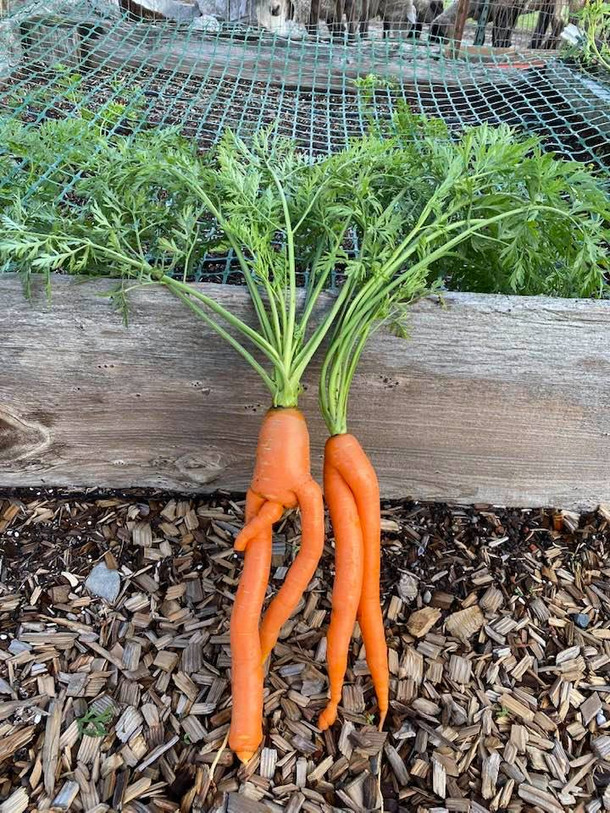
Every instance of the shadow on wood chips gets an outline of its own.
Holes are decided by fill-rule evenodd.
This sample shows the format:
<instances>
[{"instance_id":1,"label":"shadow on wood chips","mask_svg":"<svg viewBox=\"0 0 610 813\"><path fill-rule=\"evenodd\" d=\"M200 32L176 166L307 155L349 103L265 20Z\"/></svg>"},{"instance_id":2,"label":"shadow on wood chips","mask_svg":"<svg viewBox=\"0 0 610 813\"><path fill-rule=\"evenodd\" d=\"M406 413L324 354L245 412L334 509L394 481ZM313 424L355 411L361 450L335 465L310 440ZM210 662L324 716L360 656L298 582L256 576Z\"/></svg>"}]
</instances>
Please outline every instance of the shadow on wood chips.
<instances>
[{"instance_id":1,"label":"shadow on wood chips","mask_svg":"<svg viewBox=\"0 0 610 813\"><path fill-rule=\"evenodd\" d=\"M610 565L610 506L593 514L403 503L385 504L383 512L383 585L392 678L391 712L383 735L374 729L374 696L358 632L355 637L339 721L330 732L320 733L314 724L326 698L325 647L332 581L332 539L330 532L323 561L293 619L285 627L267 675L264 748L246 768L236 766L230 751L223 752L212 777L209 772L230 721L229 616L242 562L231 546L242 521L243 502L223 494L195 500L168 495L75 495L30 489L0 496L0 796L3 813L55 809L94 811L230 811L234 813L376 810L378 773L386 811L588 811L608 810L610 774ZM279 586L299 542L298 518L290 513L275 532L271 592ZM114 606L88 593L84 581L99 562L120 575L120 588Z\"/></svg>"}]
</instances>

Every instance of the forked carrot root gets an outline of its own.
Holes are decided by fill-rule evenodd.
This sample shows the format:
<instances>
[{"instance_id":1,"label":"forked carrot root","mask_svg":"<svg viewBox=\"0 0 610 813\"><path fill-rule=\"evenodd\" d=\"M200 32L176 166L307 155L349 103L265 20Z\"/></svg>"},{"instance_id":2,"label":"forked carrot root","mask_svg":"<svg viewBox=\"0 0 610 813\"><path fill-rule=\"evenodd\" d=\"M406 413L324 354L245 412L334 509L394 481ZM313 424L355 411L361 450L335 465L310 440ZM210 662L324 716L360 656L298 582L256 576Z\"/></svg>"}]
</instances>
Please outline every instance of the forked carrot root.
<instances>
[{"instance_id":1,"label":"forked carrot root","mask_svg":"<svg viewBox=\"0 0 610 813\"><path fill-rule=\"evenodd\" d=\"M262 662L258 627L270 572L272 543L270 527L251 540L246 552L243 570L231 616L230 635L232 662L231 678L232 686L232 714L228 744L242 762L248 762L257 750L262 740L262 727L264 674ZM246 521L255 516L263 500L249 492L246 503Z\"/></svg>"},{"instance_id":2,"label":"forked carrot root","mask_svg":"<svg viewBox=\"0 0 610 813\"><path fill-rule=\"evenodd\" d=\"M263 662L267 659L277 641L282 627L291 616L314 575L323 552L325 531L324 524L324 507L322 491L317 483L312 478L298 489L298 497L301 510L301 543L299 551L287 573L282 586L272 601L263 617L260 631L261 647Z\"/></svg>"},{"instance_id":3,"label":"forked carrot root","mask_svg":"<svg viewBox=\"0 0 610 813\"><path fill-rule=\"evenodd\" d=\"M324 512L322 491L310 474L309 435L304 417L297 408L270 409L263 422L259 436L255 469L247 499L246 524L235 540L235 549L246 551L246 558L231 621L231 634L233 685L233 711L231 725L230 746L244 763L251 757L262 741L262 714L263 664L278 638L281 628L293 612L315 571L323 550L324 538ZM302 537L300 550L290 568L282 586L264 616L259 633L258 626L268 580L271 552L271 531L273 523L280 519L284 510L297 507L301 508Z\"/></svg>"},{"instance_id":4,"label":"forked carrot root","mask_svg":"<svg viewBox=\"0 0 610 813\"><path fill-rule=\"evenodd\" d=\"M343 683L347 666L349 647L355 624L363 584L363 539L361 525L354 496L340 473L331 462L332 452L328 452L328 447L333 445L335 438L329 438L324 463L324 492L335 534L335 576L332 595L332 613L327 638L327 658L330 688L330 698L318 721L319 728L324 731L336 721L338 706L341 700Z\"/></svg>"},{"instance_id":5,"label":"forked carrot root","mask_svg":"<svg viewBox=\"0 0 610 813\"><path fill-rule=\"evenodd\" d=\"M361 526L363 543L363 577L357 615L366 651L366 657L376 693L380 717L379 727L382 727L389 708L389 674L387 648L380 599L380 502L378 480L373 466L358 441L353 435L347 433L332 436L325 446L325 472L327 464L339 473L353 496ZM351 525L351 512L343 510L333 512L329 501L336 540ZM346 657L350 641L344 642L345 654L332 654L333 659ZM328 664L330 673L339 665L331 662L331 654L329 650ZM339 579L340 562L338 559L336 571Z\"/></svg>"}]
</instances>

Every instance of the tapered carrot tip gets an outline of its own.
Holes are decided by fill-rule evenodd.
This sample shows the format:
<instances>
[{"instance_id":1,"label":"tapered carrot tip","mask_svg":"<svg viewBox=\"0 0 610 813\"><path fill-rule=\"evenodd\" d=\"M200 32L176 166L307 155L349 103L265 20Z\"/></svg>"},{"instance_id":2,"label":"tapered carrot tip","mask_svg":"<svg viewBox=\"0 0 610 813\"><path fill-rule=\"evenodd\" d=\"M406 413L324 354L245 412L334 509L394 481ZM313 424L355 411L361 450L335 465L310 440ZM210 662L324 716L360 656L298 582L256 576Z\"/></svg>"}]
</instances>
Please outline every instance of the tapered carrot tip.
<instances>
[{"instance_id":1,"label":"tapered carrot tip","mask_svg":"<svg viewBox=\"0 0 610 813\"><path fill-rule=\"evenodd\" d=\"M331 726L336 722L338 705L330 702L320 715L318 722L318 728L323 731L327 730Z\"/></svg>"},{"instance_id":2,"label":"tapered carrot tip","mask_svg":"<svg viewBox=\"0 0 610 813\"><path fill-rule=\"evenodd\" d=\"M247 764L251 760L254 755L254 752L246 751L240 751L236 753L238 758L243 764Z\"/></svg>"},{"instance_id":3,"label":"tapered carrot tip","mask_svg":"<svg viewBox=\"0 0 610 813\"><path fill-rule=\"evenodd\" d=\"M273 650L278 637L274 630L270 632L269 631L264 623L264 618L260 630L260 640L263 666Z\"/></svg>"},{"instance_id":4,"label":"tapered carrot tip","mask_svg":"<svg viewBox=\"0 0 610 813\"><path fill-rule=\"evenodd\" d=\"M386 718L387 714L387 710L381 712L379 722L378 730L382 732L383 728Z\"/></svg>"}]
</instances>

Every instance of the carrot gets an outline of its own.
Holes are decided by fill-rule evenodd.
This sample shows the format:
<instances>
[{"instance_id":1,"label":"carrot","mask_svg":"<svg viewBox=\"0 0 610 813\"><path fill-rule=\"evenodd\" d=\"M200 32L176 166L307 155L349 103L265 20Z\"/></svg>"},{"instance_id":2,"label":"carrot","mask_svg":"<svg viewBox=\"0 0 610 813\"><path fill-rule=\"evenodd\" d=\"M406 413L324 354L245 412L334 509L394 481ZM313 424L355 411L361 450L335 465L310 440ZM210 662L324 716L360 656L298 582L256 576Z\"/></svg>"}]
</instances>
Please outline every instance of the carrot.
<instances>
[{"instance_id":1,"label":"carrot","mask_svg":"<svg viewBox=\"0 0 610 813\"><path fill-rule=\"evenodd\" d=\"M263 687L264 679L258 628L258 624L268 582L271 560L271 526L251 540L246 552L244 566L231 616L230 636L232 663L231 675L233 704L229 740L229 745L242 762L248 762L258 748L262 740ZM249 491L246 503L246 520L251 519L261 507L264 499Z\"/></svg>"},{"instance_id":2,"label":"carrot","mask_svg":"<svg viewBox=\"0 0 610 813\"><path fill-rule=\"evenodd\" d=\"M315 480L311 479L300 487L297 493L301 510L301 525L302 531L300 549L285 578L282 586L270 604L263 618L260 632L262 657L265 662L277 641L282 627L291 616L315 572L323 551L325 533L324 522L324 506L322 492Z\"/></svg>"},{"instance_id":3,"label":"carrot","mask_svg":"<svg viewBox=\"0 0 610 813\"><path fill-rule=\"evenodd\" d=\"M332 447L336 444L337 438L327 440L324 464L324 491L335 533L335 552L336 570L332 596L332 613L327 639L327 658L330 688L330 700L320 716L317 726L324 731L335 722L348 660L349 645L356 619L363 581L363 541L361 525L354 496L343 477L332 463Z\"/></svg>"},{"instance_id":4,"label":"carrot","mask_svg":"<svg viewBox=\"0 0 610 813\"><path fill-rule=\"evenodd\" d=\"M270 529L273 522L280 518L283 511L301 505L302 531L301 547L278 593L271 603L262 621L260 635L263 661L267 658L276 642L283 625L293 612L315 571L323 550L324 538L324 509L321 489L310 475L309 435L304 417L297 408L269 409L259 435L255 469L250 490L261 500L257 515L249 521L236 538L235 546L238 551L248 547L262 530Z\"/></svg>"},{"instance_id":5,"label":"carrot","mask_svg":"<svg viewBox=\"0 0 610 813\"><path fill-rule=\"evenodd\" d=\"M154 277L181 299L197 316L237 351L270 391L272 408L264 419L258 443L255 469L248 495L246 525L236 539L235 548L245 552L245 563L231 621L233 703L229 743L242 761L248 761L262 742L263 664L316 569L324 543L324 513L322 492L310 475L309 438L305 421L297 407L303 375L353 293L352 284L343 286L325 313L313 320L319 296L326 287L334 267L344 263L344 237L361 216L361 208L350 211L355 177L366 191L387 177L386 155L391 158L395 148L380 142L373 167L369 150L358 146L330 159L326 166L304 162L295 145L261 135L249 146L235 137L227 136L217 150L216 160L197 167L167 165L172 178L186 184L222 234L221 243L231 246L253 306L255 324L248 324L206 292L154 269ZM269 574L272 526L287 509L301 508L301 547L279 591L257 628ZM303 297L298 293L299 257L307 258L308 284ZM346 667L332 676L334 703ZM352 617L358 594L357 585L350 603ZM278 232L285 236L279 250L275 243ZM340 647L349 646L349 635L342 635ZM356 286L361 275L359 270L350 276ZM345 567L339 569L339 581L344 580Z\"/></svg>"},{"instance_id":6,"label":"carrot","mask_svg":"<svg viewBox=\"0 0 610 813\"><path fill-rule=\"evenodd\" d=\"M380 729L383 725L389 706L389 674L387 648L380 599L380 504L378 480L373 466L357 439L352 434L344 433L331 438L327 444L325 456L329 455L329 463L334 466L344 479L354 496L362 529L364 554L364 576L358 609L358 619L366 651L366 658L375 688L380 715ZM350 522L341 515L332 519L337 535L337 524Z\"/></svg>"}]
</instances>

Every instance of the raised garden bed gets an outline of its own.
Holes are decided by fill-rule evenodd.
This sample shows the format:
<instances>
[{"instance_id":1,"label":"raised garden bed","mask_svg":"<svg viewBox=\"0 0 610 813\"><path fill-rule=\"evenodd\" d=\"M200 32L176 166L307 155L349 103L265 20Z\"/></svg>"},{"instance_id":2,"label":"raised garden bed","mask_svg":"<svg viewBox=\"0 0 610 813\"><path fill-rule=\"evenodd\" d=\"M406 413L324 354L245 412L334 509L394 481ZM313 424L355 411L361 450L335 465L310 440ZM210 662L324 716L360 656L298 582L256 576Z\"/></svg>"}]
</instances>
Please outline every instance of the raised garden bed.
<instances>
[{"instance_id":1,"label":"raised garden bed","mask_svg":"<svg viewBox=\"0 0 610 813\"><path fill-rule=\"evenodd\" d=\"M0 108L15 109L36 87L51 87L54 65L60 63L83 74L88 106L96 109L109 99L136 93L142 106L140 126L173 125L208 148L228 126L246 136L275 121L280 131L313 153L324 153L344 147L349 138L359 136L368 127L355 92L355 80L373 74L393 81L393 88L380 89L375 98L376 117L386 119L400 98L406 100L412 110L441 118L455 131L484 122L505 122L520 130L538 133L549 150L606 168L610 122L604 79L571 68L552 51L489 49L470 50L464 59L452 59L452 50L410 41L370 39L354 44L316 40L290 41L253 30L234 28L212 35L168 22L135 22L122 17L92 15L88 6L76 5L70 17L23 15L7 22L15 31L6 41L7 60L4 69L0 60ZM70 115L69 105L50 96L47 117ZM32 121L38 114L27 101L20 115Z\"/></svg>"},{"instance_id":2,"label":"raised garden bed","mask_svg":"<svg viewBox=\"0 0 610 813\"><path fill-rule=\"evenodd\" d=\"M450 293L443 302L428 300L413 307L408 342L380 330L372 339L355 379L350 421L378 469L383 496L524 506L593 507L610 499L610 302ZM182 491L245 490L251 467L251 455L267 400L263 387L230 348L185 311L181 303L159 290L143 289L134 292L130 325L125 327L100 294L110 283L57 278L50 308L40 287L31 304L24 299L20 280L7 275L0 277L0 345L3 349L0 370L0 482L6 487L51 485L106 488L155 487ZM318 416L316 383L303 396L303 408L311 422L315 473L319 475L324 431ZM241 315L250 315L245 291L236 286L208 286L217 298ZM317 367L306 380L315 382ZM157 303L163 298L163 319Z\"/></svg>"}]
</instances>

